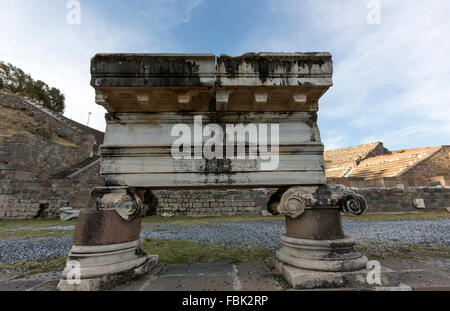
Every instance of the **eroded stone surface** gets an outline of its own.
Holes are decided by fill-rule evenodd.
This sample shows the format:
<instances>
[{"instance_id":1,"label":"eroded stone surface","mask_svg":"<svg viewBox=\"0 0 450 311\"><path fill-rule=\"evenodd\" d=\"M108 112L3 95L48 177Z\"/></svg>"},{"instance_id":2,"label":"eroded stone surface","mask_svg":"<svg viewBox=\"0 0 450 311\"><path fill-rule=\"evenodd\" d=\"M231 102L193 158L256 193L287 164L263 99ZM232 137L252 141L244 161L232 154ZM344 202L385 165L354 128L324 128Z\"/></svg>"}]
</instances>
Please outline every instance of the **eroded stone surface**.
<instances>
[{"instance_id":1,"label":"eroded stone surface","mask_svg":"<svg viewBox=\"0 0 450 311\"><path fill-rule=\"evenodd\" d=\"M134 241L139 239L141 224L141 219L138 218L130 222L128 222L123 219L114 211L99 211L91 210L87 211L81 212L76 225L74 235L74 245L83 246L94 246L114 244L124 243Z\"/></svg>"}]
</instances>

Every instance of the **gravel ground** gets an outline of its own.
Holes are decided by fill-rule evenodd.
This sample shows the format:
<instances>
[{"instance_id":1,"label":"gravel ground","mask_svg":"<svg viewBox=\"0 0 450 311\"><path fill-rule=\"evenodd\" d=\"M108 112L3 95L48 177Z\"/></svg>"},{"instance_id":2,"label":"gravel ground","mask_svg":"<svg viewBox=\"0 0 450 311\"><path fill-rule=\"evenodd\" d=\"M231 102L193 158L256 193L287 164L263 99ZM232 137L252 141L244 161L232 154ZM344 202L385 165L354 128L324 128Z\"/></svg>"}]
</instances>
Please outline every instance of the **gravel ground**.
<instances>
[{"instance_id":1,"label":"gravel ground","mask_svg":"<svg viewBox=\"0 0 450 311\"><path fill-rule=\"evenodd\" d=\"M235 243L235 247L240 245L236 243L245 243L271 249L277 249L279 245L279 238L285 232L284 221L256 221L254 222L228 222L206 225L182 226L166 224L159 226L155 229L143 229L142 237L179 240L190 240L209 243ZM359 238L371 238L381 240L398 240L410 242L432 242L450 245L450 219L432 219L428 220L406 220L369 222L355 221L343 221L346 234ZM72 237L42 239L22 240L12 239L0 242L0 264L4 262L11 263L15 261L27 261L36 259L63 256L67 255L72 245Z\"/></svg>"},{"instance_id":2,"label":"gravel ground","mask_svg":"<svg viewBox=\"0 0 450 311\"><path fill-rule=\"evenodd\" d=\"M345 233L356 238L371 238L381 240L400 240L414 243L421 242L431 242L450 245L450 219L429 219L427 220L416 219L412 220L380 221L373 222L344 221L344 227Z\"/></svg>"},{"instance_id":3,"label":"gravel ground","mask_svg":"<svg viewBox=\"0 0 450 311\"><path fill-rule=\"evenodd\" d=\"M72 237L64 237L62 238L42 238L27 240L11 239L4 241L0 241L0 264L5 262L8 263L12 263L16 261L24 262L42 258L53 258L67 255L72 247Z\"/></svg>"},{"instance_id":4,"label":"gravel ground","mask_svg":"<svg viewBox=\"0 0 450 311\"><path fill-rule=\"evenodd\" d=\"M142 232L142 237L184 240L191 240L210 243L222 243L243 242L264 247L270 249L275 249L279 248L279 237L285 233L285 226L283 221L265 221L263 222L249 222L219 223L216 225L202 225L185 227L174 225L163 225L158 227L158 231L147 229ZM450 219L432 219L430 220L408 220L386 221L367 222L357 221L344 221L344 229L347 234L356 238L371 238L381 240L399 240L416 243L419 242L432 242L450 245Z\"/></svg>"}]
</instances>

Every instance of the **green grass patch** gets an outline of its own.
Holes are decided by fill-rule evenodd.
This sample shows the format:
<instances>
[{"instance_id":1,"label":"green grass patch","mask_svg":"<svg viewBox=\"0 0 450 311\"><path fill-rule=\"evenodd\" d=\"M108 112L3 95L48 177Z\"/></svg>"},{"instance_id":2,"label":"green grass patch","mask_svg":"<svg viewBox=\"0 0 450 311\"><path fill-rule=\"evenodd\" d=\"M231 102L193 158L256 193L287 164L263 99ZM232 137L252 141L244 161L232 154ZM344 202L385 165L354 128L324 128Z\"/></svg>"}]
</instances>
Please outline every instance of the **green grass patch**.
<instances>
[{"instance_id":1,"label":"green grass patch","mask_svg":"<svg viewBox=\"0 0 450 311\"><path fill-rule=\"evenodd\" d=\"M366 255L370 259L380 260L387 259L417 259L450 257L450 249L448 246L436 243L423 242L415 243L394 240L386 241L382 241L374 239L359 239L356 246L356 249Z\"/></svg>"},{"instance_id":2,"label":"green grass patch","mask_svg":"<svg viewBox=\"0 0 450 311\"><path fill-rule=\"evenodd\" d=\"M73 235L73 230L64 230L54 229L51 227L68 226L72 226L76 224L76 220L66 221L59 220L37 219L31 220L0 220L0 240L15 238L20 239L30 239L47 237L52 238L60 237L69 236Z\"/></svg>"},{"instance_id":3,"label":"green grass patch","mask_svg":"<svg viewBox=\"0 0 450 311\"><path fill-rule=\"evenodd\" d=\"M147 253L160 255L160 263L175 264L189 264L203 262L226 262L235 263L259 261L264 261L273 253L260 248L242 245L238 248L233 248L229 247L225 244L209 244L190 241L179 241L163 239L151 239L145 238L142 247Z\"/></svg>"},{"instance_id":4,"label":"green grass patch","mask_svg":"<svg viewBox=\"0 0 450 311\"><path fill-rule=\"evenodd\" d=\"M144 218L142 222L143 229L156 226L163 224L171 224L183 226L200 225L204 224L213 225L222 222L235 222L258 221L284 221L284 216L266 217L259 215L240 215L236 216L206 216L202 217L182 216L166 217L156 216ZM367 214L357 217L342 216L343 220L373 221L390 220L415 219L441 219L450 218L450 213L445 210L439 210L439 211L400 213L381 213Z\"/></svg>"},{"instance_id":5,"label":"green grass patch","mask_svg":"<svg viewBox=\"0 0 450 311\"><path fill-rule=\"evenodd\" d=\"M182 226L186 226L208 224L213 224L221 222L235 222L258 221L269 221L278 220L283 221L285 217L281 216L269 217L265 217L261 215L240 215L238 216L202 216L198 217L192 216L183 216L165 217L157 216L147 217L142 220L142 224L143 228L155 226L162 224L173 224Z\"/></svg>"},{"instance_id":6,"label":"green grass patch","mask_svg":"<svg viewBox=\"0 0 450 311\"><path fill-rule=\"evenodd\" d=\"M392 220L413 219L441 219L450 218L450 213L445 210L437 210L439 211L418 212L396 213L375 213L365 214L361 216L356 217L342 216L343 221L344 220L372 221Z\"/></svg>"},{"instance_id":7,"label":"green grass patch","mask_svg":"<svg viewBox=\"0 0 450 311\"><path fill-rule=\"evenodd\" d=\"M14 229L24 227L32 229L36 229L49 227L62 226L68 226L76 224L76 220L64 221L57 219L34 219L30 220L0 220L0 230L2 231L10 229Z\"/></svg>"},{"instance_id":8,"label":"green grass patch","mask_svg":"<svg viewBox=\"0 0 450 311\"><path fill-rule=\"evenodd\" d=\"M13 239L11 238L18 239L22 239L24 240L40 238L56 238L69 236L73 236L73 230L65 230L45 229L39 230L41 229L29 229L25 230L5 231L0 231L0 240Z\"/></svg>"},{"instance_id":9,"label":"green grass patch","mask_svg":"<svg viewBox=\"0 0 450 311\"><path fill-rule=\"evenodd\" d=\"M0 271L9 270L13 269L21 273L25 276L29 275L42 273L54 271L60 271L62 272L66 264L67 256L61 256L63 257L41 259L25 262L21 262L13 264L4 264L0 265Z\"/></svg>"}]
</instances>

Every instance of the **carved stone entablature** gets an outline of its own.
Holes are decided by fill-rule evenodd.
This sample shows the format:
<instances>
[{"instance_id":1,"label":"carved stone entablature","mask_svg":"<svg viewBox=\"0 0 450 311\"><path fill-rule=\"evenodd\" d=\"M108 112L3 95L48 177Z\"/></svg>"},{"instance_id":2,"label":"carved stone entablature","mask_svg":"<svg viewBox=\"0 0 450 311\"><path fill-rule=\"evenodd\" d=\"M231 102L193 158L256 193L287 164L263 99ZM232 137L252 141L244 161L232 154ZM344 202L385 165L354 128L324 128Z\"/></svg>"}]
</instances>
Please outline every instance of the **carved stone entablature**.
<instances>
[{"instance_id":1,"label":"carved stone entablature","mask_svg":"<svg viewBox=\"0 0 450 311\"><path fill-rule=\"evenodd\" d=\"M293 187L281 194L279 191L276 195L281 196L278 204L274 204L272 199L272 203L269 204L269 211L275 214L281 214L292 218L296 218L303 214L306 209L314 209L335 207L340 209L346 214L350 216L358 216L363 214L367 208L367 203L363 196L356 193L341 185L320 185L322 186L302 187Z\"/></svg>"},{"instance_id":2,"label":"carved stone entablature","mask_svg":"<svg viewBox=\"0 0 450 311\"><path fill-rule=\"evenodd\" d=\"M144 212L144 205L141 199L137 194L134 188L128 187L105 187L101 188L96 188L92 190L92 196L96 205L97 210L115 210L123 219L127 221L131 221L138 217L142 216Z\"/></svg>"}]
</instances>

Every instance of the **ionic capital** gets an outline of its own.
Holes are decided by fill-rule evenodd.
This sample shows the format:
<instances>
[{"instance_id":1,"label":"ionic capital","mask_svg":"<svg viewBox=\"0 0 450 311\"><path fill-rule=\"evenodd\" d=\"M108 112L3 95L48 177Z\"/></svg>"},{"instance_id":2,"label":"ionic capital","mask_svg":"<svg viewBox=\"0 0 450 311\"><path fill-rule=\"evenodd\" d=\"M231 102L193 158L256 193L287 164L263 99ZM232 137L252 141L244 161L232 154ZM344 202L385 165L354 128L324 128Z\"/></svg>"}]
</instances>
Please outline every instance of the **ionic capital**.
<instances>
[{"instance_id":1,"label":"ionic capital","mask_svg":"<svg viewBox=\"0 0 450 311\"><path fill-rule=\"evenodd\" d=\"M294 187L290 188L282 194L278 204L272 205L276 207L272 212L275 214L281 214L292 218L296 218L302 215L306 209L328 208L333 207L341 209L347 216L358 216L363 214L367 208L367 203L363 196L358 194L342 185L320 185L322 186L304 187Z\"/></svg>"},{"instance_id":2,"label":"ionic capital","mask_svg":"<svg viewBox=\"0 0 450 311\"><path fill-rule=\"evenodd\" d=\"M95 188L92 192L92 196L96 205L97 210L115 210L123 219L127 221L131 221L143 215L144 210L142 201L133 188L125 187L106 187L104 188Z\"/></svg>"}]
</instances>

